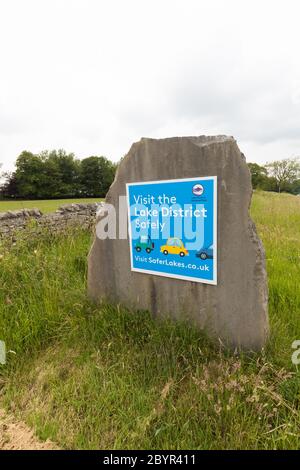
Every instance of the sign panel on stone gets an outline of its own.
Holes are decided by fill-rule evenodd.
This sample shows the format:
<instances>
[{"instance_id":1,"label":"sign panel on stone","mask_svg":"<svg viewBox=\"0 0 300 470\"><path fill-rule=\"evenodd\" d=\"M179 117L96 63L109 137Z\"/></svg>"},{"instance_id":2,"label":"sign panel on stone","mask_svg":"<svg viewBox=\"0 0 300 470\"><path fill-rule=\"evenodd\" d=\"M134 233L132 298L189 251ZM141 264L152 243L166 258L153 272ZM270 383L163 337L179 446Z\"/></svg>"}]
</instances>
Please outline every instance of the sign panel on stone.
<instances>
[{"instance_id":1,"label":"sign panel on stone","mask_svg":"<svg viewBox=\"0 0 300 470\"><path fill-rule=\"evenodd\" d=\"M131 270L133 271L211 284L217 284L217 176L203 177L130 183L126 185L127 193L129 228L129 238L131 262Z\"/></svg>"}]
</instances>

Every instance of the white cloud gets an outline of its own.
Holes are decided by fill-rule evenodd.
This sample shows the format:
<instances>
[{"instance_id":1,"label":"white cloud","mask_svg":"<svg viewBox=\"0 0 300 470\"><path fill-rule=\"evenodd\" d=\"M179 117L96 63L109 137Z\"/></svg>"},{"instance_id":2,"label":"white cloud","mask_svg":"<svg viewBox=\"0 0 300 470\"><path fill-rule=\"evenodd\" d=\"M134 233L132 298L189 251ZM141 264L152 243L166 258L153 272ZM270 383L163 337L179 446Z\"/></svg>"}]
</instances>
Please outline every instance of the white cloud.
<instances>
[{"instance_id":1,"label":"white cloud","mask_svg":"<svg viewBox=\"0 0 300 470\"><path fill-rule=\"evenodd\" d=\"M11 168L18 154L24 149L36 152L46 149L62 147L81 157L101 153L117 161L128 149L132 142L143 136L158 137L181 135L226 133L235 136L249 161L264 161L300 154L300 57L298 53L299 35L298 21L300 9L296 0L277 1L195 0L126 0L112 0L108 2L99 0L0 0L0 162L5 162L5 168Z\"/></svg>"}]
</instances>

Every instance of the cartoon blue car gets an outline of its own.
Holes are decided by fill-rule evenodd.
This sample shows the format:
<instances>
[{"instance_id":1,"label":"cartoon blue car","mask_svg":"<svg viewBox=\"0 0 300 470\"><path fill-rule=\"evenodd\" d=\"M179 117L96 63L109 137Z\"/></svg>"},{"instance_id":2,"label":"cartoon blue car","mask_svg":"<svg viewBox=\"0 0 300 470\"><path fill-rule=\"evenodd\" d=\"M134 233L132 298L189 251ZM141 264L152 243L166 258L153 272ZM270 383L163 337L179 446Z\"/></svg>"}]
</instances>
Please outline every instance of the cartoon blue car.
<instances>
[{"instance_id":1,"label":"cartoon blue car","mask_svg":"<svg viewBox=\"0 0 300 470\"><path fill-rule=\"evenodd\" d=\"M211 245L207 248L204 248L204 247L196 253L196 256L203 260L210 259L214 258L213 257L213 245Z\"/></svg>"}]
</instances>

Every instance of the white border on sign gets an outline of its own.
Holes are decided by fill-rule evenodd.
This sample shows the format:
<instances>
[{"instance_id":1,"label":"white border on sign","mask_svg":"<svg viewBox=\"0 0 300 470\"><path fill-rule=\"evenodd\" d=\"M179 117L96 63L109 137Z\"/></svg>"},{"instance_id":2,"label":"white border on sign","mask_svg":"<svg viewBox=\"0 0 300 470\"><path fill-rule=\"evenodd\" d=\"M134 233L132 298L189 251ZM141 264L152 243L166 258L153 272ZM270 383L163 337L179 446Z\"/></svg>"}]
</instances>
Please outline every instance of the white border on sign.
<instances>
[{"instance_id":1,"label":"white border on sign","mask_svg":"<svg viewBox=\"0 0 300 470\"><path fill-rule=\"evenodd\" d=\"M187 178L150 181L139 182L129 183L126 184L126 191L128 214L128 225L129 239L130 251L131 271L160 276L196 282L213 285L217 285L217 244L218 246L217 237L217 176L208 176L210 177ZM213 231L214 241L213 245L214 249L213 266L213 272L214 276L213 280L202 279L197 277L176 275L143 269L133 267L132 238L131 228L130 211L130 207L129 192L128 188L131 186L151 184L166 183L172 183L190 181L198 181L201 180L214 180L213 206L214 210L213 225L214 223Z\"/></svg>"}]
</instances>

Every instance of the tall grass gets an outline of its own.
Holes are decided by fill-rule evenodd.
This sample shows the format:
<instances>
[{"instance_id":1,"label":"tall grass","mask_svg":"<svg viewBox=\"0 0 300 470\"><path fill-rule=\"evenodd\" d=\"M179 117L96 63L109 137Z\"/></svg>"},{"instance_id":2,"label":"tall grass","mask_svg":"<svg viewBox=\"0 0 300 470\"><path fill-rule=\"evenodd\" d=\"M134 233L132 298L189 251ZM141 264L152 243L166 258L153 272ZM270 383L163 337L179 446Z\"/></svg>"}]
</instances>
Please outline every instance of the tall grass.
<instances>
[{"instance_id":1,"label":"tall grass","mask_svg":"<svg viewBox=\"0 0 300 470\"><path fill-rule=\"evenodd\" d=\"M299 448L300 440L300 377L291 361L291 342L300 338L299 318L300 308L299 264L300 248L300 200L291 196L256 193L251 210L267 252L270 295L270 315L272 332L269 344L261 354L236 356L214 344L202 333L185 324L153 320L147 312L132 312L123 308L106 305L98 308L86 299L86 258L91 241L90 234L79 230L74 233L20 241L12 247L2 247L0 265L0 339L5 339L8 349L8 364L2 367L2 385L1 400L3 405L27 421L43 439L50 438L66 448L223 449L261 449Z\"/></svg>"},{"instance_id":2,"label":"tall grass","mask_svg":"<svg viewBox=\"0 0 300 470\"><path fill-rule=\"evenodd\" d=\"M266 252L268 277L269 281L269 311L271 323L271 340L269 345L273 353L273 360L288 366L290 361L291 343L294 339L300 338L300 198L286 194L282 194L262 192L257 192L254 196L251 211L252 216L256 223L259 234L263 241Z\"/></svg>"}]
</instances>

